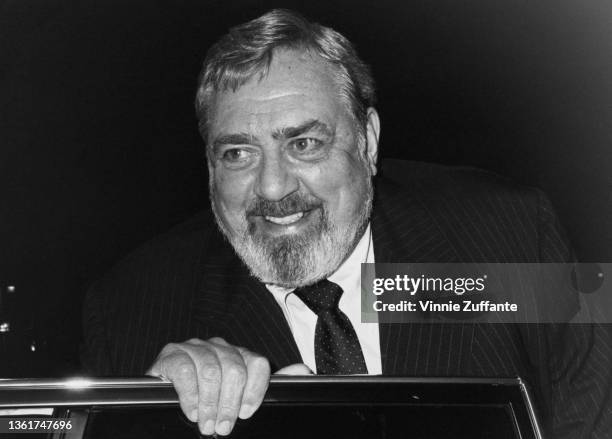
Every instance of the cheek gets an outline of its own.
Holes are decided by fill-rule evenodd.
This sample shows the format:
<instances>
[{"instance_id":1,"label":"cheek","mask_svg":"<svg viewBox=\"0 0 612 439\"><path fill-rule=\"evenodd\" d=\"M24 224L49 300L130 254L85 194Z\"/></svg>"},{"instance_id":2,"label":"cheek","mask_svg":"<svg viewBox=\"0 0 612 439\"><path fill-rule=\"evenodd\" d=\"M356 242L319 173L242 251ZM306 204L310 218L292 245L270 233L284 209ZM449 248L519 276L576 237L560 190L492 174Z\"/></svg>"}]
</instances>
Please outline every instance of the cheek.
<instances>
[{"instance_id":1,"label":"cheek","mask_svg":"<svg viewBox=\"0 0 612 439\"><path fill-rule=\"evenodd\" d=\"M224 215L234 218L238 216L243 219L248 203L251 198L252 187L247 176L243 175L230 174L226 172L217 172L212 181L214 185L215 201L217 206Z\"/></svg>"},{"instance_id":2,"label":"cheek","mask_svg":"<svg viewBox=\"0 0 612 439\"><path fill-rule=\"evenodd\" d=\"M352 173L342 193L342 198L339 203L343 211L339 213L349 220L352 220L361 213L365 205L367 185L365 180L368 178L365 174L361 173L357 175Z\"/></svg>"},{"instance_id":3,"label":"cheek","mask_svg":"<svg viewBox=\"0 0 612 439\"><path fill-rule=\"evenodd\" d=\"M369 176L366 169L362 166L348 166L345 162L343 165L339 165L328 168L325 172L321 172L312 178L313 186L312 184L313 192L327 203L328 209L330 216L340 223L350 223L356 215L360 213L363 208L366 196L367 184L366 180Z\"/></svg>"}]
</instances>

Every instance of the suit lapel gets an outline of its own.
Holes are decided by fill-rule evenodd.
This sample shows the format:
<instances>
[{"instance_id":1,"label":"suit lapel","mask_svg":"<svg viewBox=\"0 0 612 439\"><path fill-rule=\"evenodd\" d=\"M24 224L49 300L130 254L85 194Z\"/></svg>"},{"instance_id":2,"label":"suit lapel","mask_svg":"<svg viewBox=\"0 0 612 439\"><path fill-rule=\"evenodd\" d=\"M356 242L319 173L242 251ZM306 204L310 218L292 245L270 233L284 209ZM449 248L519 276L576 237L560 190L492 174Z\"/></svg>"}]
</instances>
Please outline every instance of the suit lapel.
<instances>
[{"instance_id":1,"label":"suit lapel","mask_svg":"<svg viewBox=\"0 0 612 439\"><path fill-rule=\"evenodd\" d=\"M245 347L266 357L270 361L273 371L290 364L302 362L300 354L282 310L272 295L262 283L250 276L247 269L224 239L217 233L209 245L215 249L215 262L206 264L203 268L205 274L200 294L195 303L198 309L195 314L199 317L199 326L208 328L205 332L207 336L216 336L220 334L231 344Z\"/></svg>"},{"instance_id":2,"label":"suit lapel","mask_svg":"<svg viewBox=\"0 0 612 439\"><path fill-rule=\"evenodd\" d=\"M376 263L419 263L441 261L448 262L457 260L456 252L437 226L435 220L417 198L401 187L382 179L376 184L375 205L371 222ZM428 347L422 345L427 342L423 336L424 325L396 324L388 324L380 323L379 328L382 368L384 375L423 375L428 367L424 359L429 357ZM440 325L436 328L426 328L431 335L432 330L443 330Z\"/></svg>"},{"instance_id":3,"label":"suit lapel","mask_svg":"<svg viewBox=\"0 0 612 439\"><path fill-rule=\"evenodd\" d=\"M237 292L229 311L229 315L233 316L236 324L232 326L232 333L237 343L241 340L249 340L250 344L246 347L265 356L270 361L273 372L288 365L302 362L301 356L289 326L281 308L273 296L262 283L250 276L244 268L243 274L232 278L231 290Z\"/></svg>"}]
</instances>

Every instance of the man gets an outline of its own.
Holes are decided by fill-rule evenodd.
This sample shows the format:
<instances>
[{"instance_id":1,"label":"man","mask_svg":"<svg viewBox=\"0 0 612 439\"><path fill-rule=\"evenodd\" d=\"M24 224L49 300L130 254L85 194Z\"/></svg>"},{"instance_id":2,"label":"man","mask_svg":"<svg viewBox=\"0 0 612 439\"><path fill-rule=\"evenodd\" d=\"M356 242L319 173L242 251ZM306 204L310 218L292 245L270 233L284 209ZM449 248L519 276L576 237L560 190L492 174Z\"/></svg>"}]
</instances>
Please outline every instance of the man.
<instances>
[{"instance_id":1,"label":"man","mask_svg":"<svg viewBox=\"0 0 612 439\"><path fill-rule=\"evenodd\" d=\"M535 387L539 410L552 437L603 437L610 432L610 409L606 400L612 377L609 365L612 355L609 334L588 327L461 324L434 325L368 324L360 322L360 263L369 262L564 262L571 256L549 203L538 191L514 187L502 179L479 171L407 164L402 184L376 177L380 121L374 106L374 86L369 70L343 35L285 10L275 10L233 29L208 51L195 102L206 147L212 214L203 214L132 254L90 290L85 307L86 366L97 374L116 375L153 374L174 382L183 412L206 434L229 434L237 418L249 418L261 404L271 373L359 373L424 376L521 376Z\"/></svg>"}]
</instances>

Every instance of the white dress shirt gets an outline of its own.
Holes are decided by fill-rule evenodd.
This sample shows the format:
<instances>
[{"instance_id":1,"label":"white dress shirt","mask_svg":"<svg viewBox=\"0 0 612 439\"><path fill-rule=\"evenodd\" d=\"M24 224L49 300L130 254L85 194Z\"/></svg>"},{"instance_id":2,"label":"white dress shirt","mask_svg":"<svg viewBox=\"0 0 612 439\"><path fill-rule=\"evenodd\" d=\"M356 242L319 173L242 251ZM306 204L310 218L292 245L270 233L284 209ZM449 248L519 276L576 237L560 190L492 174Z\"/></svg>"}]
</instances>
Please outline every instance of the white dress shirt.
<instances>
[{"instance_id":1,"label":"white dress shirt","mask_svg":"<svg viewBox=\"0 0 612 439\"><path fill-rule=\"evenodd\" d=\"M378 323L361 323L361 263L374 263L374 252L370 224L366 230L352 253L338 269L327 279L341 286L343 292L339 304L340 310L345 313L351 322L355 330L365 358L368 374L382 374ZM304 363L316 374L316 368L314 344L317 315L308 308L290 289L268 284L267 289L271 292L282 309L296 342Z\"/></svg>"}]
</instances>

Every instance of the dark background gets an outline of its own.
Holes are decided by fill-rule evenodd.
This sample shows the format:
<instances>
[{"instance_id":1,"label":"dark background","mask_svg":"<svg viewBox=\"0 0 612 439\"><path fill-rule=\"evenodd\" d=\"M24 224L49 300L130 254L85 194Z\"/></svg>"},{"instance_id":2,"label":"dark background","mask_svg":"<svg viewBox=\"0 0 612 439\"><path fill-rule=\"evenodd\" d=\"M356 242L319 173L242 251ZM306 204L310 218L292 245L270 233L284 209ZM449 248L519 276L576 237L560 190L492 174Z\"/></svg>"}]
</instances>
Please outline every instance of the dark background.
<instances>
[{"instance_id":1,"label":"dark background","mask_svg":"<svg viewBox=\"0 0 612 439\"><path fill-rule=\"evenodd\" d=\"M607 0L587 1L455 1L329 1L318 3L254 1L153 1L16 0L0 2L0 282L3 291L0 316L12 324L10 333L0 334L0 376L59 375L77 372L81 298L88 285L131 249L207 205L207 184L202 143L197 133L193 104L196 77L207 47L230 26L254 18L272 7L296 8L317 21L336 28L355 42L362 57L371 63L379 88L383 156L483 167L545 190L554 203L582 261L612 262L612 6ZM9 294L4 289L10 284L17 290Z\"/></svg>"}]
</instances>

